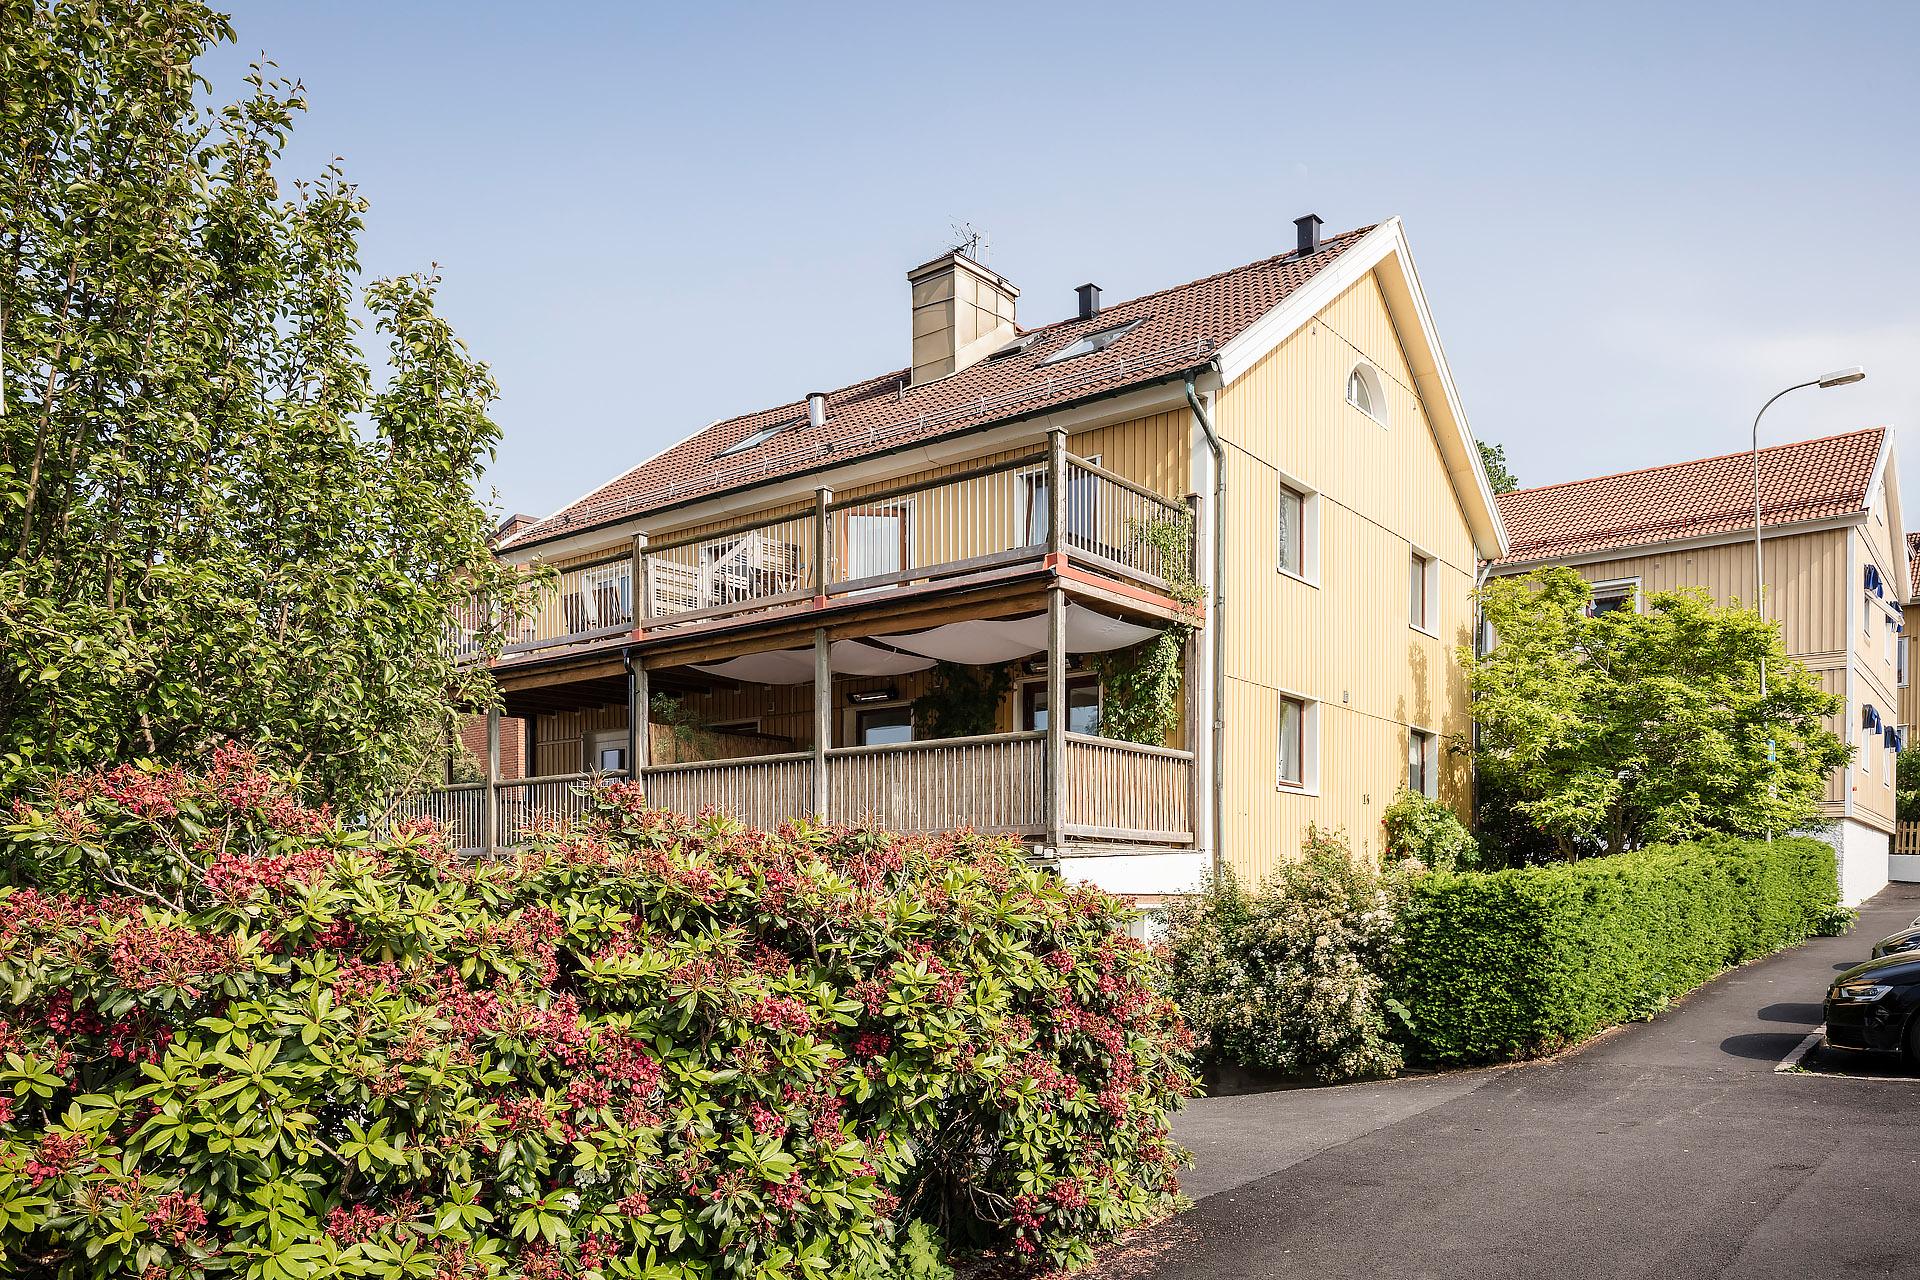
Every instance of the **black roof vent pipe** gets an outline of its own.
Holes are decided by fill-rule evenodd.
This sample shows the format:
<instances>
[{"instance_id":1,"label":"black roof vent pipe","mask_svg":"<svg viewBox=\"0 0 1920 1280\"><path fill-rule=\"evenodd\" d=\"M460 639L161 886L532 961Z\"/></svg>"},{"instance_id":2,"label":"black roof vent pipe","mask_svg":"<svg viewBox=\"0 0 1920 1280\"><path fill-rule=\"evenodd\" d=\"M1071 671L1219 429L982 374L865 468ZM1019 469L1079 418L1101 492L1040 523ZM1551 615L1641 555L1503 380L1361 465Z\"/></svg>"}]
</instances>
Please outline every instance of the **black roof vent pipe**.
<instances>
[{"instance_id":1,"label":"black roof vent pipe","mask_svg":"<svg viewBox=\"0 0 1920 1280\"><path fill-rule=\"evenodd\" d=\"M1100 288L1091 282L1077 287L1076 292L1078 300L1078 320L1088 320L1100 312Z\"/></svg>"},{"instance_id":2,"label":"black roof vent pipe","mask_svg":"<svg viewBox=\"0 0 1920 1280\"><path fill-rule=\"evenodd\" d=\"M1318 215L1308 214L1294 220L1297 232L1297 252L1301 255L1307 255L1317 251L1321 244L1320 230L1323 221Z\"/></svg>"}]
</instances>

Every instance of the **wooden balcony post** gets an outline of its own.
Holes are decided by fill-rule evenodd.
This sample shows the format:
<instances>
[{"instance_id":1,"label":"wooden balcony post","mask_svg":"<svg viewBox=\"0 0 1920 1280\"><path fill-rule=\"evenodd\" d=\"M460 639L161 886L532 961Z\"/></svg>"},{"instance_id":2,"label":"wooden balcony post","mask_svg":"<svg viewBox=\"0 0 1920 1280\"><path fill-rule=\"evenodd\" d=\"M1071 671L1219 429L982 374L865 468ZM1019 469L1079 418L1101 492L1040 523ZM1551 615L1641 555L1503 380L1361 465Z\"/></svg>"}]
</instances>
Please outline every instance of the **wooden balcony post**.
<instances>
[{"instance_id":1,"label":"wooden balcony post","mask_svg":"<svg viewBox=\"0 0 1920 1280\"><path fill-rule=\"evenodd\" d=\"M498 845L500 757L500 713L498 707L490 707L487 713L487 781L482 816L481 846L483 853L492 854Z\"/></svg>"},{"instance_id":2,"label":"wooden balcony post","mask_svg":"<svg viewBox=\"0 0 1920 1280\"><path fill-rule=\"evenodd\" d=\"M643 778L643 771L650 763L650 702L648 673L640 661L629 652L626 658L628 678L628 734L627 771L629 779L638 781Z\"/></svg>"},{"instance_id":3,"label":"wooden balcony post","mask_svg":"<svg viewBox=\"0 0 1920 1280\"><path fill-rule=\"evenodd\" d=\"M815 490L814 569L814 592L816 604L823 603L832 578L831 567L830 506L833 496L831 488L821 487Z\"/></svg>"},{"instance_id":4,"label":"wooden balcony post","mask_svg":"<svg viewBox=\"0 0 1920 1280\"><path fill-rule=\"evenodd\" d=\"M653 610L653 591L644 591L647 584L647 534L634 532L634 566L626 571L626 622L633 628L639 627L639 621ZM628 763L633 761L635 756L628 756Z\"/></svg>"},{"instance_id":5,"label":"wooden balcony post","mask_svg":"<svg viewBox=\"0 0 1920 1280\"><path fill-rule=\"evenodd\" d=\"M1049 431L1047 460L1048 500L1048 529L1047 552L1050 557L1058 557L1066 548L1066 447L1067 435L1064 430Z\"/></svg>"},{"instance_id":6,"label":"wooden balcony post","mask_svg":"<svg viewBox=\"0 0 1920 1280\"><path fill-rule=\"evenodd\" d=\"M1066 814L1067 763L1066 650L1066 601L1064 589L1056 583L1048 593L1047 707L1047 840L1057 858L1063 845Z\"/></svg>"},{"instance_id":7,"label":"wooden balcony post","mask_svg":"<svg viewBox=\"0 0 1920 1280\"><path fill-rule=\"evenodd\" d=\"M826 629L816 627L814 637L814 735L812 799L815 820L824 822L829 820L829 787L827 751L831 744L832 712L830 646Z\"/></svg>"}]
</instances>

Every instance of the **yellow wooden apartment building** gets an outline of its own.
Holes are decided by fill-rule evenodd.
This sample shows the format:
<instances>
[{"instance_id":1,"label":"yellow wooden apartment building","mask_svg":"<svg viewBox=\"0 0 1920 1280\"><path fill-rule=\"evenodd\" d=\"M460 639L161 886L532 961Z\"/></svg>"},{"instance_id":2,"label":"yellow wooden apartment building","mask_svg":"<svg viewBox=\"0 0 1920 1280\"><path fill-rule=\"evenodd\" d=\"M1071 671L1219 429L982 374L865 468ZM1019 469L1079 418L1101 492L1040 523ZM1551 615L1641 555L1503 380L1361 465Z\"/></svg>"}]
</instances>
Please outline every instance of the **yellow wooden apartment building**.
<instances>
[{"instance_id":1,"label":"yellow wooden apartment building","mask_svg":"<svg viewBox=\"0 0 1920 1280\"><path fill-rule=\"evenodd\" d=\"M1190 890L1218 863L1255 877L1296 852L1308 823L1345 830L1357 850L1378 851L1380 811L1408 785L1467 810L1471 782L1443 742L1468 728L1468 705L1453 650L1470 641L1476 566L1506 555L1504 535L1398 219L1329 237L1310 216L1297 221L1292 251L1115 305L1083 285L1057 322L1022 328L1015 284L956 250L909 271L901 369L706 427L543 519L520 522L500 543L503 558L555 567L555 586L492 667L506 710L492 722L491 782L449 787L423 802L477 845L509 843L531 823L569 813L589 777L639 775L654 803L692 813L715 806L759 826L806 814L919 831L969 826L1018 836L1069 876L1147 899ZM1111 673L1176 640L1174 713L1122 740ZM527 776L500 778L501 733L512 734Z\"/></svg>"},{"instance_id":2,"label":"yellow wooden apartment building","mask_svg":"<svg viewBox=\"0 0 1920 1280\"><path fill-rule=\"evenodd\" d=\"M1903 725L1915 723L1907 699L1905 611L1912 594L1911 544L1905 535L1892 431L1876 428L1762 449L1759 454L1766 612L1781 625L1786 650L1843 702L1830 727L1856 749L1852 763L1829 776L1820 834L1837 849L1843 900L1856 904L1893 879L1920 879L1920 859L1895 853L1894 771ZM1755 600L1753 456L1743 452L1501 494L1498 500L1512 544L1491 573L1514 575L1551 563L1572 566L1593 585L1596 609L1641 608L1650 593L1685 587L1703 588L1721 605Z\"/></svg>"}]
</instances>

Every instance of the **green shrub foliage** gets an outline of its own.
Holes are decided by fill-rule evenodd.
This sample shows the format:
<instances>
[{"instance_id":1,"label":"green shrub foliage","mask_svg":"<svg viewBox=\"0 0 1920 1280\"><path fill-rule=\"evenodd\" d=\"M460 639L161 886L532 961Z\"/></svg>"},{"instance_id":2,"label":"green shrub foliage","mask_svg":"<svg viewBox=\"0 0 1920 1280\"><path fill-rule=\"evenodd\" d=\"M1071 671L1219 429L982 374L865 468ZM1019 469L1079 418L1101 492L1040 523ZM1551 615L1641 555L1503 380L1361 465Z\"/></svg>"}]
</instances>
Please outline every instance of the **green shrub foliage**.
<instances>
[{"instance_id":1,"label":"green shrub foliage","mask_svg":"<svg viewBox=\"0 0 1920 1280\"><path fill-rule=\"evenodd\" d=\"M1192 1090L1184 1032L1117 900L1030 868L1011 844L968 836L933 840L797 825L774 835L647 810L631 787L610 787L574 829L500 861L464 862L426 825L375 840L297 802L245 754L227 750L203 773L123 767L63 781L39 801L15 803L5 835L12 884L0 890L0 1275L308 1277L614 1276L699 1279L939 1273L924 1221L958 1247L989 1248L1039 1264L1084 1261L1089 1240L1166 1213L1178 1199L1168 1115Z\"/></svg>"},{"instance_id":2,"label":"green shrub foliage","mask_svg":"<svg viewBox=\"0 0 1920 1280\"><path fill-rule=\"evenodd\" d=\"M1440 801L1410 790L1402 790L1382 814L1382 822L1389 858L1416 861L1429 870L1471 870L1481 865L1481 854L1474 836L1451 809Z\"/></svg>"},{"instance_id":3,"label":"green shrub foliage","mask_svg":"<svg viewBox=\"0 0 1920 1280\"><path fill-rule=\"evenodd\" d=\"M1402 946L1392 986L1410 1013L1414 1057L1434 1063L1474 1062L1553 1051L1611 1025L1650 1015L1725 968L1803 940L1819 931L1837 903L1835 861L1832 848L1814 839L1789 839L1664 846L1568 864L1422 877L1413 885L1401 925Z\"/></svg>"},{"instance_id":4,"label":"green shrub foliage","mask_svg":"<svg viewBox=\"0 0 1920 1280\"><path fill-rule=\"evenodd\" d=\"M1314 831L1302 854L1250 892L1229 871L1212 882L1201 894L1170 907L1164 944L1168 989L1193 1029L1198 1049L1209 1062L1253 1067L1324 1080L1391 1075L1401 1066L1401 1052L1392 1035L1393 1014L1384 982L1396 944L1396 918L1407 880L1406 872L1382 873L1352 859L1342 838Z\"/></svg>"}]
</instances>

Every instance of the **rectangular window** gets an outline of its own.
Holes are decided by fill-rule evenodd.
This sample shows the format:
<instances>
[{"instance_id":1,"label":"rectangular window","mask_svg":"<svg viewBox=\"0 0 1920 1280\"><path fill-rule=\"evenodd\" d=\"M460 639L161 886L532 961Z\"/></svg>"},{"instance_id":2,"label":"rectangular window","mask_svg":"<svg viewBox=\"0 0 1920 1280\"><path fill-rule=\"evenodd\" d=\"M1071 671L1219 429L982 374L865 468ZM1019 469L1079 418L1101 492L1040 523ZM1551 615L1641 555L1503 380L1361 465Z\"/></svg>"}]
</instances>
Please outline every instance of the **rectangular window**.
<instances>
[{"instance_id":1,"label":"rectangular window","mask_svg":"<svg viewBox=\"0 0 1920 1280\"><path fill-rule=\"evenodd\" d=\"M1100 690L1096 676L1081 676L1067 680L1067 697L1069 712L1067 728L1069 732L1096 737L1100 731ZM1034 681L1023 686L1022 703L1022 725L1026 731L1045 731L1048 727L1047 684L1043 681Z\"/></svg>"},{"instance_id":2,"label":"rectangular window","mask_svg":"<svg viewBox=\"0 0 1920 1280\"><path fill-rule=\"evenodd\" d=\"M1306 576L1305 557L1305 521L1306 495L1283 484L1279 489L1278 520L1278 565L1280 569L1296 576Z\"/></svg>"},{"instance_id":3,"label":"rectangular window","mask_svg":"<svg viewBox=\"0 0 1920 1280\"><path fill-rule=\"evenodd\" d=\"M1282 787L1300 788L1305 786L1306 704L1300 699L1283 696L1279 699L1278 780Z\"/></svg>"},{"instance_id":4,"label":"rectangular window","mask_svg":"<svg viewBox=\"0 0 1920 1280\"><path fill-rule=\"evenodd\" d=\"M1409 729L1408 789L1422 795L1430 797L1434 795L1434 735L1421 730Z\"/></svg>"},{"instance_id":5,"label":"rectangular window","mask_svg":"<svg viewBox=\"0 0 1920 1280\"><path fill-rule=\"evenodd\" d=\"M625 774L627 767L627 733L625 729L594 732L587 736L584 765L586 771L610 774Z\"/></svg>"},{"instance_id":6,"label":"rectangular window","mask_svg":"<svg viewBox=\"0 0 1920 1280\"><path fill-rule=\"evenodd\" d=\"M1588 611L1590 617L1622 609L1631 610L1635 609L1638 582L1630 581L1595 583L1592 588L1592 596Z\"/></svg>"},{"instance_id":7,"label":"rectangular window","mask_svg":"<svg viewBox=\"0 0 1920 1280\"><path fill-rule=\"evenodd\" d=\"M1900 687L1906 687L1909 682L1909 672L1911 640L1902 633L1896 641L1897 682Z\"/></svg>"},{"instance_id":8,"label":"rectangular window","mask_svg":"<svg viewBox=\"0 0 1920 1280\"><path fill-rule=\"evenodd\" d=\"M1409 573L1409 618L1411 625L1426 631L1434 630L1433 617L1432 584L1434 564L1431 558L1415 552L1410 556Z\"/></svg>"},{"instance_id":9,"label":"rectangular window","mask_svg":"<svg viewBox=\"0 0 1920 1280\"><path fill-rule=\"evenodd\" d=\"M1894 661L1898 630L1898 625L1892 615L1884 615L1884 635L1883 652L1884 660L1890 662Z\"/></svg>"},{"instance_id":10,"label":"rectangular window","mask_svg":"<svg viewBox=\"0 0 1920 1280\"><path fill-rule=\"evenodd\" d=\"M907 706L877 708L859 711L856 716L856 743L863 746L904 744L913 741L911 708Z\"/></svg>"}]
</instances>

